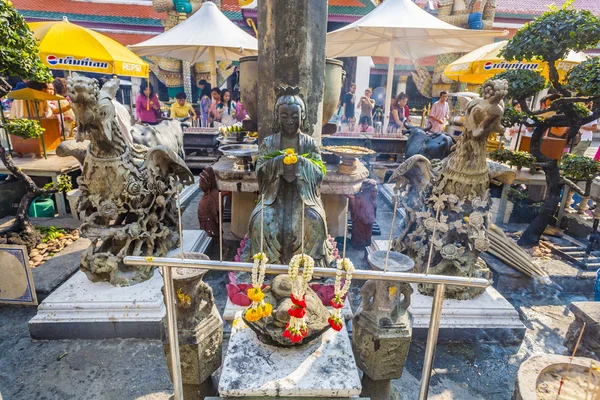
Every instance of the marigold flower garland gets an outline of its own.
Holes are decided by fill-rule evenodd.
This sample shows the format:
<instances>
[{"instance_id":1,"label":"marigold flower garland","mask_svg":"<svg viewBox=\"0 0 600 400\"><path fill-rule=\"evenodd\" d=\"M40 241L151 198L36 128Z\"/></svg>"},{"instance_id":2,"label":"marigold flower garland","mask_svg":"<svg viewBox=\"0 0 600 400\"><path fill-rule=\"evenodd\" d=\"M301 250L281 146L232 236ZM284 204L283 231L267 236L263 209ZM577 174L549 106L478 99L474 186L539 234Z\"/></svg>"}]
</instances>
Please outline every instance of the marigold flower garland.
<instances>
[{"instance_id":1,"label":"marigold flower garland","mask_svg":"<svg viewBox=\"0 0 600 400\"><path fill-rule=\"evenodd\" d=\"M350 287L353 271L354 273L355 268L352 262L348 258L338 259L337 263L336 277L334 285L334 297L330 303L333 308L331 315L328 320L329 324L334 330L339 331L343 328L343 321L341 313L344 303L344 299ZM341 278L344 269L346 272L344 286L341 285Z\"/></svg>"},{"instance_id":2,"label":"marigold flower garland","mask_svg":"<svg viewBox=\"0 0 600 400\"><path fill-rule=\"evenodd\" d=\"M267 255L261 252L256 254L253 256L254 262L252 270L252 287L247 292L248 298L253 301L246 311L245 315L245 319L250 322L254 322L259 320L264 317L271 315L272 311L272 305L264 301L264 294L262 290L262 285L264 281L265 271L268 260Z\"/></svg>"},{"instance_id":3,"label":"marigold flower garland","mask_svg":"<svg viewBox=\"0 0 600 400\"><path fill-rule=\"evenodd\" d=\"M292 292L290 297L293 304L289 309L290 321L286 326L282 336L290 339L294 343L301 342L303 338L307 336L308 330L305 317L307 304L306 306L305 294L309 283L312 278L314 266L314 259L306 254L297 254L291 260L289 266L289 274L292 284ZM303 268L302 275L299 283L298 277L300 266Z\"/></svg>"}]
</instances>

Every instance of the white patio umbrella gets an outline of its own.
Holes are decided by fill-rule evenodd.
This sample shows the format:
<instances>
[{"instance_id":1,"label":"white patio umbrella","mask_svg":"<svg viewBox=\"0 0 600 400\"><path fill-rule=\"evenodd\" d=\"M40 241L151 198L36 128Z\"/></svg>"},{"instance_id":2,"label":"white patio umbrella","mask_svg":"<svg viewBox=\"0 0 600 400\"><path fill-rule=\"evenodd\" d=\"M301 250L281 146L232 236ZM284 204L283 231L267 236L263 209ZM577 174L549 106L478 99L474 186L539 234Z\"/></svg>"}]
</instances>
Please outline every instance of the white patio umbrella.
<instances>
[{"instance_id":1,"label":"white patio umbrella","mask_svg":"<svg viewBox=\"0 0 600 400\"><path fill-rule=\"evenodd\" d=\"M394 66L396 57L402 57L413 61L425 57L448 53L457 53L471 51L487 44L492 43L495 37L507 35L507 31L473 30L460 28L447 23L428 13L410 0L386 0L364 17L342 28L327 34L326 52L328 57L376 56L389 58L386 93L385 118L384 130L388 130Z\"/></svg>"},{"instance_id":2,"label":"white patio umbrella","mask_svg":"<svg viewBox=\"0 0 600 400\"><path fill-rule=\"evenodd\" d=\"M216 88L216 61L220 60L237 61L240 57L257 54L258 48L258 40L245 32L226 17L213 2L208 1L203 3L200 9L183 22L163 33L141 43L129 46L132 51L141 56L160 56L173 58L193 63L210 61L211 86Z\"/></svg>"}]
</instances>

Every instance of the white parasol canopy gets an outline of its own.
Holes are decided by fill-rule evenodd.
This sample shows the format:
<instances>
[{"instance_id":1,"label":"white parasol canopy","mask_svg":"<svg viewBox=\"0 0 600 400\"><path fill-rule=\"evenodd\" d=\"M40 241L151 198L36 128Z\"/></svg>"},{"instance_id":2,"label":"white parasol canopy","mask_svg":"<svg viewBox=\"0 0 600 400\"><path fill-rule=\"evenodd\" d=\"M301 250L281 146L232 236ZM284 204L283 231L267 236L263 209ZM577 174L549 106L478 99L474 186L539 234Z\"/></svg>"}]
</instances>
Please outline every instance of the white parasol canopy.
<instances>
[{"instance_id":1,"label":"white parasol canopy","mask_svg":"<svg viewBox=\"0 0 600 400\"><path fill-rule=\"evenodd\" d=\"M328 57L376 56L389 58L386 94L385 121L385 131L389 122L394 65L396 57L402 57L413 61L425 57L449 53L457 53L471 51L487 44L492 43L495 37L504 36L509 32L504 31L478 30L463 29L447 23L428 13L410 0L386 0L364 17L342 28L327 34L327 43L326 52Z\"/></svg>"},{"instance_id":2,"label":"white parasol canopy","mask_svg":"<svg viewBox=\"0 0 600 400\"><path fill-rule=\"evenodd\" d=\"M129 46L132 51L141 56L158 56L169 57L193 63L210 61L211 85L216 88L216 61L221 60L237 61L240 57L257 54L258 48L258 40L245 32L226 17L213 2L206 1L202 4L201 8L187 19L176 26L157 36L141 43Z\"/></svg>"}]
</instances>

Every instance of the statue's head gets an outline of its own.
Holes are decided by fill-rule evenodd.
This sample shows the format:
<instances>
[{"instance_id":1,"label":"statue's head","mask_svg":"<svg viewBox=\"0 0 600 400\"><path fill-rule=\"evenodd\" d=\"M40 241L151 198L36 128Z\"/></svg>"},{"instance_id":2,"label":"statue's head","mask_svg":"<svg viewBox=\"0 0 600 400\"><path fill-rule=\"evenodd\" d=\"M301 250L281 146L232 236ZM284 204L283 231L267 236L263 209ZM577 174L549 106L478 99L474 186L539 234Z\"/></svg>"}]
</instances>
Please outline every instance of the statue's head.
<instances>
[{"instance_id":1,"label":"statue's head","mask_svg":"<svg viewBox=\"0 0 600 400\"><path fill-rule=\"evenodd\" d=\"M293 136L300 132L300 130L306 118L306 108L303 100L300 94L300 88L296 87L286 87L280 89L281 94L280 94L275 105L275 118L278 123L278 128L282 134Z\"/></svg>"}]
</instances>

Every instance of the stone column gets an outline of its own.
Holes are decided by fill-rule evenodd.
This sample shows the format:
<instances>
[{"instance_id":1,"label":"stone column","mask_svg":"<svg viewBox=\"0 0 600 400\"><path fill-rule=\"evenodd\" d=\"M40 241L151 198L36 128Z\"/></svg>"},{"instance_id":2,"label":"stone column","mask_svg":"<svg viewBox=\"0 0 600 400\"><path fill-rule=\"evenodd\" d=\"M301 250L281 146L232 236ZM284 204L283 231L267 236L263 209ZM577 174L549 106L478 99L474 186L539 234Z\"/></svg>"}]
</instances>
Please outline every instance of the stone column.
<instances>
[{"instance_id":1,"label":"stone column","mask_svg":"<svg viewBox=\"0 0 600 400\"><path fill-rule=\"evenodd\" d=\"M177 268L172 270L173 282L177 298L176 305L177 322L184 400L199 400L216 393L211 376L221 365L223 332L222 327L222 320L214 301L212 290L209 285L202 281L202 277L207 270ZM163 348L171 375L170 348L166 332L163 341ZM206 255L194 253L184 253L184 259L208 259Z\"/></svg>"},{"instance_id":2,"label":"stone column","mask_svg":"<svg viewBox=\"0 0 600 400\"><path fill-rule=\"evenodd\" d=\"M368 397L373 400L387 400L399 398L392 385L390 380L401 378L412 338L412 316L408 310L412 288L408 283L377 281L367 281L361 290L362 305L353 320L353 326L352 345L357 365L364 373L362 381L362 389L361 396Z\"/></svg>"},{"instance_id":3,"label":"stone column","mask_svg":"<svg viewBox=\"0 0 600 400\"><path fill-rule=\"evenodd\" d=\"M404 75L400 75L399 77L399 81L398 81L396 94L402 93L406 93L407 88L407 84L408 76Z\"/></svg>"},{"instance_id":4,"label":"stone column","mask_svg":"<svg viewBox=\"0 0 600 400\"><path fill-rule=\"evenodd\" d=\"M259 47L259 62L258 71L259 81L258 90L259 118L258 123L259 141L273 133L274 107L276 99L276 88L281 85L301 87L307 109L307 117L308 133L320 143L325 71L325 47L328 9L326 0L261 0L258 5Z\"/></svg>"}]
</instances>

